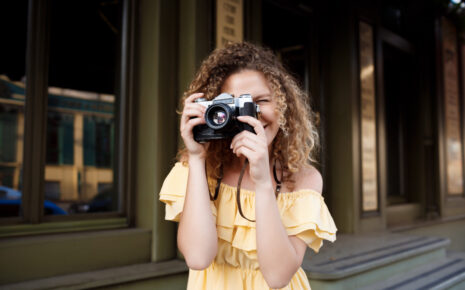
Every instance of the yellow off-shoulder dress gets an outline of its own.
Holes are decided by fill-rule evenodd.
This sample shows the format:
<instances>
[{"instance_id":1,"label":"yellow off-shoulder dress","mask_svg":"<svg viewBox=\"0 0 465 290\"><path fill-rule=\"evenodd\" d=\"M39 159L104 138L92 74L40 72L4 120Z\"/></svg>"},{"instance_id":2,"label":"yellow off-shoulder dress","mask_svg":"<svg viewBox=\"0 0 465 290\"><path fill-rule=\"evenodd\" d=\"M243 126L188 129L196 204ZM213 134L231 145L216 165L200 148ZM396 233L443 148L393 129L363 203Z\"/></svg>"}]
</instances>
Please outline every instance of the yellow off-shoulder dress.
<instances>
[{"instance_id":1,"label":"yellow off-shoulder dress","mask_svg":"<svg viewBox=\"0 0 465 290\"><path fill-rule=\"evenodd\" d=\"M238 212L236 201L236 188L225 184L221 184L217 200L211 202L211 209L216 219L218 238L218 252L214 261L207 269L199 271L190 269L189 274L187 289L218 289L229 290L252 289L270 289L260 271L257 257L256 234L255 223L247 221ZM279 194L277 201L283 223L289 235L297 236L316 252L321 248L324 239L333 242L336 238L336 227L321 195L313 190L301 190L293 192ZM176 164L164 181L160 194L160 200L166 204L165 220L179 221L179 216L183 209L184 199L187 184L188 168L180 163ZM251 219L255 219L254 192L246 190L241 190L241 204L245 216ZM289 284L281 289L310 289L309 281L303 269L299 268ZM210 180L209 185L212 193L216 185L216 180Z\"/></svg>"}]
</instances>

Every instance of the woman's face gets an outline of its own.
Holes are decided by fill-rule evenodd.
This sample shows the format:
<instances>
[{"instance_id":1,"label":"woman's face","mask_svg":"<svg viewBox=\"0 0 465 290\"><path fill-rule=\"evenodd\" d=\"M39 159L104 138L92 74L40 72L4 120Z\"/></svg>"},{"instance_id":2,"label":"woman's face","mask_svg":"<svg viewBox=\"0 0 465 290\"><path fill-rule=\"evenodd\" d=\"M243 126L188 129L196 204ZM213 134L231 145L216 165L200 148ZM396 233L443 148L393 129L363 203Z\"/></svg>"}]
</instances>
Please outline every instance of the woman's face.
<instances>
[{"instance_id":1,"label":"woman's face","mask_svg":"<svg viewBox=\"0 0 465 290\"><path fill-rule=\"evenodd\" d=\"M232 94L236 97L238 97L242 94L248 94L252 95L253 101L259 105L261 114L259 119L265 130L268 146L270 146L276 135L279 129L278 119L279 117L276 108L277 105L271 90L263 73L253 70L243 70L228 77L225 81L221 90L221 92Z\"/></svg>"}]
</instances>

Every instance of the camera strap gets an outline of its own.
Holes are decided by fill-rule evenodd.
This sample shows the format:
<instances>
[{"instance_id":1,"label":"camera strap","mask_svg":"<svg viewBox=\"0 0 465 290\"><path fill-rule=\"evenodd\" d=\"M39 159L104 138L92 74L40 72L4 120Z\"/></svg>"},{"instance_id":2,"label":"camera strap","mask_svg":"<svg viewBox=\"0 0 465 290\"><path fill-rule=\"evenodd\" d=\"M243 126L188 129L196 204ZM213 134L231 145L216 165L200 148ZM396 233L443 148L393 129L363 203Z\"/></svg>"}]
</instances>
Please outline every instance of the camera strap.
<instances>
[{"instance_id":1,"label":"camera strap","mask_svg":"<svg viewBox=\"0 0 465 290\"><path fill-rule=\"evenodd\" d=\"M242 180L246 169L249 163L247 158L244 163L239 176L237 189L236 194L236 200L238 208L239 214L245 219L251 222L255 222L255 220L252 220L246 217L245 216L242 210L241 202L240 197L240 192ZM273 165L273 176L276 183L275 192L276 199L281 189L281 184L283 177L283 170L281 170L281 177L279 180L277 176L276 163L276 158ZM217 184L216 184L214 196L211 195L210 190L209 192L210 200L214 201L218 198L220 185L223 177L223 168L221 165L220 170L220 176L217 180Z\"/></svg>"},{"instance_id":2,"label":"camera strap","mask_svg":"<svg viewBox=\"0 0 465 290\"><path fill-rule=\"evenodd\" d=\"M238 181L238 183L236 195L236 200L238 208L238 210L241 216L245 219L251 222L255 222L255 220L252 220L244 216L241 205L240 194L240 189L243 176L245 172L245 170L249 162L248 159L246 159L242 168L240 174Z\"/></svg>"},{"instance_id":3,"label":"camera strap","mask_svg":"<svg viewBox=\"0 0 465 290\"><path fill-rule=\"evenodd\" d=\"M283 179L283 174L284 170L282 168L281 171L281 176L279 180L277 176L276 163L277 159L275 157L273 167L273 176L276 183L275 193L276 197L276 199L281 190L281 183ZM280 163L281 165L281 160Z\"/></svg>"},{"instance_id":4,"label":"camera strap","mask_svg":"<svg viewBox=\"0 0 465 290\"><path fill-rule=\"evenodd\" d=\"M251 222L255 222L255 220L252 220L246 217L243 213L241 205L240 194L240 189L243 176L245 172L245 170L248 164L248 159L246 159L240 173L237 189L236 196L236 200L238 208L238 210L241 216L245 219ZM276 164L276 159L274 160L273 169L273 176L275 180L276 184L275 192L275 196L277 199L279 192L280 194L281 186L281 182L283 178L283 170L281 170L281 179L277 179Z\"/></svg>"}]
</instances>

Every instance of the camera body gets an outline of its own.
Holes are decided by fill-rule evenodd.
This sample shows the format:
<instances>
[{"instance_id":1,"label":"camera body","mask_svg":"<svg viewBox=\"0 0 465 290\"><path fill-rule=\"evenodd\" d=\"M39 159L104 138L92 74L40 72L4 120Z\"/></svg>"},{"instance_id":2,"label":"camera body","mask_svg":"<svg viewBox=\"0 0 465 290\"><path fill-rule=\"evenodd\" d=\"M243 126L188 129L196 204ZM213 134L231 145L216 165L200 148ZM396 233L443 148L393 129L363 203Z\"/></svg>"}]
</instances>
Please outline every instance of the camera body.
<instances>
[{"instance_id":1,"label":"camera body","mask_svg":"<svg viewBox=\"0 0 465 290\"><path fill-rule=\"evenodd\" d=\"M206 107L205 118L206 124L195 126L193 130L195 141L202 143L213 140L217 140L231 138L237 134L245 130L255 133L253 129L249 124L241 122L237 120L237 116L251 116L256 118L259 111L258 105L254 103L250 94L243 94L236 98L232 95L227 93L222 93L210 101L203 98L196 99L195 102Z\"/></svg>"}]
</instances>

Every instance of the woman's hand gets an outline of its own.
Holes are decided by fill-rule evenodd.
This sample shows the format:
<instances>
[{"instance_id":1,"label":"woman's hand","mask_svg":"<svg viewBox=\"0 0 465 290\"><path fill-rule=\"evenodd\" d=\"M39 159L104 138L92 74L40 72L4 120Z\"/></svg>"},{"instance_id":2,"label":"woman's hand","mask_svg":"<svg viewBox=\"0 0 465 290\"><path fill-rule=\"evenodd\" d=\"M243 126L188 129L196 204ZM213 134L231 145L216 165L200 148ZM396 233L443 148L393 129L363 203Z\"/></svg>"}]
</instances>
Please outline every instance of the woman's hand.
<instances>
[{"instance_id":1,"label":"woman's hand","mask_svg":"<svg viewBox=\"0 0 465 290\"><path fill-rule=\"evenodd\" d=\"M203 93L196 93L189 96L185 101L180 123L180 131L187 150L189 154L189 158L196 157L205 158L208 147L208 143L202 144L195 141L193 137L193 128L198 125L205 124L204 113L205 115L206 108L203 106L194 102L197 99L203 96Z\"/></svg>"},{"instance_id":2,"label":"woman's hand","mask_svg":"<svg viewBox=\"0 0 465 290\"><path fill-rule=\"evenodd\" d=\"M238 120L242 122L247 123L252 126L256 134L250 132L245 130L234 137L231 143L231 148L234 154L239 157L242 156L246 157L249 161L250 167L250 177L255 184L262 184L266 182L271 182L269 164L269 153L265 131L262 125L258 119L248 116L237 116Z\"/></svg>"}]
</instances>

